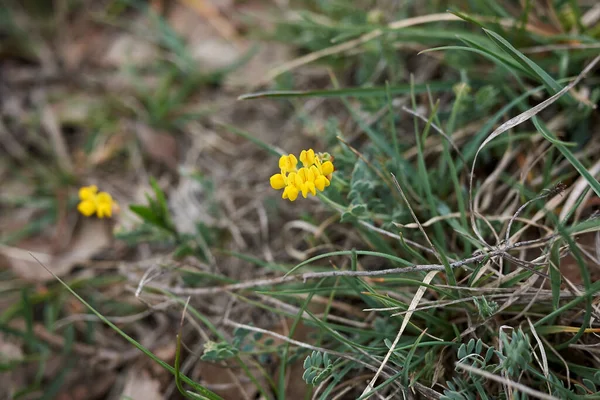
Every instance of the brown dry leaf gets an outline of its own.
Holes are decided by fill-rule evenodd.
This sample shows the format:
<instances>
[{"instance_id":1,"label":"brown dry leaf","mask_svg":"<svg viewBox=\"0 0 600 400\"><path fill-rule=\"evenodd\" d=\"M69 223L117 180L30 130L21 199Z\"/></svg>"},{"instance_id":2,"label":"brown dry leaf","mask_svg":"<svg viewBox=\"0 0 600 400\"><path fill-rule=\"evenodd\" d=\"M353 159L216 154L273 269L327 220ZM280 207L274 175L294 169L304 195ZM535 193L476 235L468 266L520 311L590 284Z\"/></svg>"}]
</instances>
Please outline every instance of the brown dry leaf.
<instances>
[{"instance_id":1,"label":"brown dry leaf","mask_svg":"<svg viewBox=\"0 0 600 400\"><path fill-rule=\"evenodd\" d=\"M140 141L142 148L147 155L154 161L162 163L172 169L176 169L177 165L177 143L174 137L168 133L156 132L144 124L136 124L136 134Z\"/></svg>"},{"instance_id":2,"label":"brown dry leaf","mask_svg":"<svg viewBox=\"0 0 600 400\"><path fill-rule=\"evenodd\" d=\"M7 263L16 275L26 280L37 282L44 282L54 278L47 273L29 253L31 253L50 270L59 277L66 275L79 263L87 261L100 250L110 244L112 236L112 221L108 220L82 217L78 228L64 250L57 253L53 252L51 239L47 237L32 238L21 241L17 247L0 246L0 255L6 258Z\"/></svg>"},{"instance_id":3,"label":"brown dry leaf","mask_svg":"<svg viewBox=\"0 0 600 400\"><path fill-rule=\"evenodd\" d=\"M221 13L218 7L209 0L181 0L179 1L191 9L204 18L225 38L230 41L235 42L239 40L238 34L234 24L224 17ZM234 3L221 0L219 2L221 7L227 6L231 7Z\"/></svg>"},{"instance_id":4,"label":"brown dry leaf","mask_svg":"<svg viewBox=\"0 0 600 400\"><path fill-rule=\"evenodd\" d=\"M127 33L123 33L116 37L109 47L101 63L106 66L119 67L126 65L146 65L154 61L158 58L159 54L158 48L142 37Z\"/></svg>"},{"instance_id":5,"label":"brown dry leaf","mask_svg":"<svg viewBox=\"0 0 600 400\"><path fill-rule=\"evenodd\" d=\"M206 74L229 66L235 62L242 56L244 52L239 44L234 44L226 39L203 18L196 13L190 11L188 7L178 3L173 5L172 9L168 16L167 20L169 24L177 34L184 38L187 44L187 49L192 57L197 63L199 69Z\"/></svg>"},{"instance_id":6,"label":"brown dry leaf","mask_svg":"<svg viewBox=\"0 0 600 400\"><path fill-rule=\"evenodd\" d=\"M130 369L128 372L124 388L120 398L128 397L134 400L161 400L164 399L160 390L160 385L159 381L151 377L149 373L145 370Z\"/></svg>"}]
</instances>

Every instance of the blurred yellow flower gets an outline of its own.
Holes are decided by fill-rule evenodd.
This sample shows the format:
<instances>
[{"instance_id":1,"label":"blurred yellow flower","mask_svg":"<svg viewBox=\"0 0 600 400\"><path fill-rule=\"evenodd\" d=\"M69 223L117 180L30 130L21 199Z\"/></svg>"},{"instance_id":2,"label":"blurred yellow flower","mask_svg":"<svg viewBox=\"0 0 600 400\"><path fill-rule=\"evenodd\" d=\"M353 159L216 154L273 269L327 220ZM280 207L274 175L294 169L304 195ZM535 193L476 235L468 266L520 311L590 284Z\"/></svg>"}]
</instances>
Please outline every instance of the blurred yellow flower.
<instances>
[{"instance_id":1,"label":"blurred yellow flower","mask_svg":"<svg viewBox=\"0 0 600 400\"><path fill-rule=\"evenodd\" d=\"M105 192L98 192L97 186L92 185L80 188L79 193L80 202L77 208L80 213L88 217L96 214L98 218L111 217L113 208L117 203L112 199L111 195Z\"/></svg>"},{"instance_id":2,"label":"blurred yellow flower","mask_svg":"<svg viewBox=\"0 0 600 400\"><path fill-rule=\"evenodd\" d=\"M301 152L299 159L303 166L299 169L297 168L298 160L293 154L282 155L279 160L280 173L271 176L270 182L271 187L277 190L283 189L282 198L295 202L300 192L305 199L309 194L316 195L317 190L322 191L330 185L331 176L334 170L331 156L327 153L320 153L316 154L312 148Z\"/></svg>"}]
</instances>

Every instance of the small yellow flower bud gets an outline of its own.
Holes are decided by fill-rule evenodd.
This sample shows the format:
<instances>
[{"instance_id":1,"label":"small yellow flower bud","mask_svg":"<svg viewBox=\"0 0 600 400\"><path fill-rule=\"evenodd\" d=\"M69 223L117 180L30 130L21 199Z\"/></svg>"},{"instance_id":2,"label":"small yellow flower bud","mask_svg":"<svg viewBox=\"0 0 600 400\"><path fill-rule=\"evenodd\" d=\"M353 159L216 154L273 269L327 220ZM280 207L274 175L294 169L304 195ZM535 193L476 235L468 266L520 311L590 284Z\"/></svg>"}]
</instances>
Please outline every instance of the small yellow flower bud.
<instances>
[{"instance_id":1,"label":"small yellow flower bud","mask_svg":"<svg viewBox=\"0 0 600 400\"><path fill-rule=\"evenodd\" d=\"M327 175L331 174L334 170L334 167L332 163L333 162L327 161L321 165L321 170L322 174L327 176Z\"/></svg>"}]
</instances>

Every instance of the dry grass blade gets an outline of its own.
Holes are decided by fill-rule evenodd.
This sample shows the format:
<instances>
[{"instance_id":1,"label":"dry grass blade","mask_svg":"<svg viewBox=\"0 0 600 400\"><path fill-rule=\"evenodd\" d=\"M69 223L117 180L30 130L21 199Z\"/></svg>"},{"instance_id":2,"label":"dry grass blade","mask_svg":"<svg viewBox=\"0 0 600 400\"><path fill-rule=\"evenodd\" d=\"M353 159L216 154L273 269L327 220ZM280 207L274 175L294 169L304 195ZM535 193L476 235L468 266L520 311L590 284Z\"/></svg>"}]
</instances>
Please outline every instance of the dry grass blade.
<instances>
[{"instance_id":1,"label":"dry grass blade","mask_svg":"<svg viewBox=\"0 0 600 400\"><path fill-rule=\"evenodd\" d=\"M291 70L325 57L340 53L355 48L355 47L368 42L382 35L384 31L380 29L376 29L355 39L314 52L285 63L269 71L265 79L266 82L270 81L280 75ZM388 25L388 29L400 29L408 27L427 23L443 21L456 21L461 19L451 14L443 13L415 17L393 22Z\"/></svg>"},{"instance_id":2,"label":"dry grass blade","mask_svg":"<svg viewBox=\"0 0 600 400\"><path fill-rule=\"evenodd\" d=\"M579 198L584 191L589 185L588 181L586 180L584 176L580 176L575 182L572 186L571 192L565 201L559 216L561 220L564 220L572 208L577 202ZM600 160L593 164L588 170L591 176L597 176L600 172ZM592 193L588 193L589 197ZM585 206L585 201L583 203Z\"/></svg>"},{"instance_id":3,"label":"dry grass blade","mask_svg":"<svg viewBox=\"0 0 600 400\"><path fill-rule=\"evenodd\" d=\"M547 379L549 379L549 371L548 362L545 350L542 342L540 338L537 333L533 324L529 318L527 318L528 323L530 327L532 333L538 344L540 352L542 359L541 363L542 371ZM537 358L537 354L532 350L532 354ZM548 388L550 391L550 385L548 381Z\"/></svg>"},{"instance_id":4,"label":"dry grass blade","mask_svg":"<svg viewBox=\"0 0 600 400\"><path fill-rule=\"evenodd\" d=\"M361 396L363 396L373 390L374 385L398 343L406 327L425 292L427 288L426 286L419 286L419 287L413 298L409 306L408 311L404 318L400 329L396 337L378 370L367 386L364 390ZM439 271L430 271L423 280L426 285L430 284Z\"/></svg>"},{"instance_id":5,"label":"dry grass blade","mask_svg":"<svg viewBox=\"0 0 600 400\"><path fill-rule=\"evenodd\" d=\"M481 242L486 243L476 225L475 216L476 212L473 200L473 185L474 171L478 156L480 152L489 142L503 133L528 120L552 104L579 83L600 60L600 56L596 56L587 66L577 77L577 78L554 95L537 105L502 124L488 136L478 148L473 161L470 173L469 182L469 203L471 214L471 225L474 232L481 241Z\"/></svg>"},{"instance_id":6,"label":"dry grass blade","mask_svg":"<svg viewBox=\"0 0 600 400\"><path fill-rule=\"evenodd\" d=\"M295 59L269 71L263 83L267 82L286 72L328 56L334 55L354 48L377 38L386 32L381 29L376 29L359 37L306 55ZM409 27L433 22L454 21L462 21L462 19L452 14L446 13L435 13L401 20L392 22L387 25L387 30L397 30ZM524 28L529 31L544 35L550 34L548 32L540 29L533 24L526 24ZM506 28L513 28L514 21L509 19L493 20ZM482 20L490 20L492 19L483 17Z\"/></svg>"},{"instance_id":7,"label":"dry grass blade","mask_svg":"<svg viewBox=\"0 0 600 400\"><path fill-rule=\"evenodd\" d=\"M468 372L473 373L515 389L532 396L540 399L547 400L560 400L560 399L528 387L520 383L507 379L468 365L459 363L456 363L455 366Z\"/></svg>"}]
</instances>

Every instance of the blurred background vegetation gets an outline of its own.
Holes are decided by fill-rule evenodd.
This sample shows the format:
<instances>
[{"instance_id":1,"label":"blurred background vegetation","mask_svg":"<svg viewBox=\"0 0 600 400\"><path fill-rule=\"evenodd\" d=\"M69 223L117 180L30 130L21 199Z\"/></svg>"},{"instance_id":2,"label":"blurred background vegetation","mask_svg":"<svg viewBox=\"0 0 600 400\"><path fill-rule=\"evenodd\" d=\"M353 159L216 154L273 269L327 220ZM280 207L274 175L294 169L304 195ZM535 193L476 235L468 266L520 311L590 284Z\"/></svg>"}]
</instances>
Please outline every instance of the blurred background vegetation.
<instances>
[{"instance_id":1,"label":"blurred background vegetation","mask_svg":"<svg viewBox=\"0 0 600 400\"><path fill-rule=\"evenodd\" d=\"M400 398L452 399L599 398L598 334L600 163L599 100L600 5L594 0L451 1L335 0L101 0L4 0L0 12L0 397L19 399L157 399L166 398L285 399ZM278 172L278 156L310 148L333 155L335 170L331 186L318 196L289 203L269 186L269 176ZM111 219L86 218L77 213L78 188L94 184L117 201ZM562 90L591 65L571 90ZM549 98L543 109L533 108Z\"/></svg>"}]
</instances>

